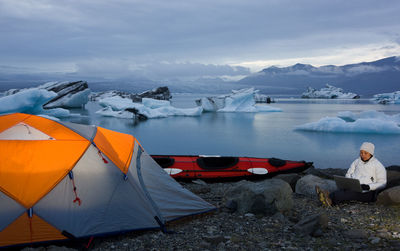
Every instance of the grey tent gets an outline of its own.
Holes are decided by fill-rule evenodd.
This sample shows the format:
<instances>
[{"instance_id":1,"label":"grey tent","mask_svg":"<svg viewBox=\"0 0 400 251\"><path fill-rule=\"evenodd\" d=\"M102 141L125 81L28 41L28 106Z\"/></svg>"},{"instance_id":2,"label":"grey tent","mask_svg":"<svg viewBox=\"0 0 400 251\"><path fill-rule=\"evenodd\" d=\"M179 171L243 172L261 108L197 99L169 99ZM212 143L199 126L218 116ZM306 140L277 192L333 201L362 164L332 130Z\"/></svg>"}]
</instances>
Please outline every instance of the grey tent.
<instances>
[{"instance_id":1,"label":"grey tent","mask_svg":"<svg viewBox=\"0 0 400 251\"><path fill-rule=\"evenodd\" d=\"M184 188L167 174L144 150L134 136L94 126L55 121L37 116L17 113L0 116L0 201L0 247L47 241L96 236L135 230L161 228L165 223L182 217L206 212L215 209L215 207Z\"/></svg>"}]
</instances>

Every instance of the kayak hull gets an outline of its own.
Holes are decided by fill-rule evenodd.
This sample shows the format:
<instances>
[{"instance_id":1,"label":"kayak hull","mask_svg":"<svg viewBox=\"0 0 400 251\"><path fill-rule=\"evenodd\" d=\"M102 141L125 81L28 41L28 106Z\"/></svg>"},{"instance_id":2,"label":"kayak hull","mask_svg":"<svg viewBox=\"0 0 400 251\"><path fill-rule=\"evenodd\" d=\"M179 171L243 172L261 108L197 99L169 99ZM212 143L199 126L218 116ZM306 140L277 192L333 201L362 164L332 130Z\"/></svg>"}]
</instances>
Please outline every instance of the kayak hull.
<instances>
[{"instance_id":1,"label":"kayak hull","mask_svg":"<svg viewBox=\"0 0 400 251\"><path fill-rule=\"evenodd\" d=\"M235 178L239 178L244 177L248 178L253 177L266 177L284 173L294 173L303 171L312 166L313 162L284 160L273 158L236 157L214 156L177 155L152 155L152 158L172 177L178 179L193 179L197 178L206 179Z\"/></svg>"}]
</instances>

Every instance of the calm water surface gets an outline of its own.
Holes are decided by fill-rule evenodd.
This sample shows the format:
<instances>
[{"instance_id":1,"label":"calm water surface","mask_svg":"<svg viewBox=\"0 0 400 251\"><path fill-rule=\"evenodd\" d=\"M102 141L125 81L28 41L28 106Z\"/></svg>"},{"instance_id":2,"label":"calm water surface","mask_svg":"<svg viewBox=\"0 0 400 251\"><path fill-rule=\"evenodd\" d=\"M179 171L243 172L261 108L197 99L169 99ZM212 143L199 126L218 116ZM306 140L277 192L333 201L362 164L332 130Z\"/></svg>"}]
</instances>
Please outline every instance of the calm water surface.
<instances>
[{"instance_id":1,"label":"calm water surface","mask_svg":"<svg viewBox=\"0 0 400 251\"><path fill-rule=\"evenodd\" d=\"M265 157L273 157L285 159L313 161L316 168L348 168L351 162L358 156L359 148L362 142L367 141L373 142L376 147L375 155L385 166L394 165L400 165L400 135L306 132L293 130L296 126L310 122L314 122L326 116L336 116L339 111L351 111L357 113L368 110L376 110L390 115L400 113L400 105L379 105L367 100L311 100L274 98L277 102L270 105L281 108L284 112L260 113L204 113L199 117L173 117L149 120L137 123L132 120L102 117L94 113L101 107L94 103L88 103L85 110L72 110L73 113L78 113L83 116L69 118L68 121L87 124L92 124L133 135L140 141L145 150L151 154L168 154L183 155L190 154L197 155L201 154L212 155ZM178 107L195 107L194 100L201 95L192 94L173 94L172 105Z\"/></svg>"}]
</instances>

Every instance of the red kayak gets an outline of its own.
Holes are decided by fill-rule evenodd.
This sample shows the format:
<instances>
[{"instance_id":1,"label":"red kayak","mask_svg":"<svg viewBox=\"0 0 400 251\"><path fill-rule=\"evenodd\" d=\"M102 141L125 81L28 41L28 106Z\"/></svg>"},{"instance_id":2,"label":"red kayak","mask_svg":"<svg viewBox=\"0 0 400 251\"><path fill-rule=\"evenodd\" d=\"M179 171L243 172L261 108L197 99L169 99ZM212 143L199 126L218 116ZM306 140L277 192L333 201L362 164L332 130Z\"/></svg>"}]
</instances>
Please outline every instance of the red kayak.
<instances>
[{"instance_id":1,"label":"red kayak","mask_svg":"<svg viewBox=\"0 0 400 251\"><path fill-rule=\"evenodd\" d=\"M313 162L283 160L275 158L264 158L242 157L207 156L186 156L156 155L152 155L152 158L170 175L175 178L193 179L194 178L210 179L223 178L252 177L261 177L272 176L277 174L299 172L304 170L312 166Z\"/></svg>"}]
</instances>

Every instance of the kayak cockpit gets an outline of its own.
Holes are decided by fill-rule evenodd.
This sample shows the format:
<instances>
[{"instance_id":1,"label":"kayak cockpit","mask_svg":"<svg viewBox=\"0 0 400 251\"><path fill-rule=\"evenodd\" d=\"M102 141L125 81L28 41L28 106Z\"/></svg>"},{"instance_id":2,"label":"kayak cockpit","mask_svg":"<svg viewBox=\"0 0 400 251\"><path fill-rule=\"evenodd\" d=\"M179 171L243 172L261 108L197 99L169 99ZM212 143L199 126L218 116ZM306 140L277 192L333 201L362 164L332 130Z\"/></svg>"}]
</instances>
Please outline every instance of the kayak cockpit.
<instances>
[{"instance_id":1,"label":"kayak cockpit","mask_svg":"<svg viewBox=\"0 0 400 251\"><path fill-rule=\"evenodd\" d=\"M230 168L238 164L240 158L236 157L200 157L196 160L198 165L201 169L211 170L220 169L225 169Z\"/></svg>"}]
</instances>

